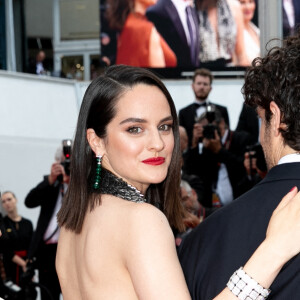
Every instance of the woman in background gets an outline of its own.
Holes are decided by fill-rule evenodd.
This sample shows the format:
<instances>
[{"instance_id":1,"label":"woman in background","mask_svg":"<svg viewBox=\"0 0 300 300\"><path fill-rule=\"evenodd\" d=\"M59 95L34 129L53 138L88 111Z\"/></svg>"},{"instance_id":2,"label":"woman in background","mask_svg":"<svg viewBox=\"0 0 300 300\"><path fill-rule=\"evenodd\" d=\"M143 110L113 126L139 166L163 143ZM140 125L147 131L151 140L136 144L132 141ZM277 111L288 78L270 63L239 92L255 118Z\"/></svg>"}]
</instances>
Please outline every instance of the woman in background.
<instances>
[{"instance_id":1,"label":"woman in background","mask_svg":"<svg viewBox=\"0 0 300 300\"><path fill-rule=\"evenodd\" d=\"M243 18L239 2L235 0L196 0L196 7L198 11L199 19L200 50L199 54L199 58L202 63L217 63L221 66L230 66L234 65L243 66L247 65L247 59L245 51L243 33Z\"/></svg>"},{"instance_id":2,"label":"woman in background","mask_svg":"<svg viewBox=\"0 0 300 300\"><path fill-rule=\"evenodd\" d=\"M255 11L256 7L256 3L255 0L239 0L241 4L244 22L244 40L247 57L248 61L248 65L250 65L253 60L255 58L260 56L260 31L258 27L251 21L253 18Z\"/></svg>"},{"instance_id":3,"label":"woman in background","mask_svg":"<svg viewBox=\"0 0 300 300\"><path fill-rule=\"evenodd\" d=\"M22 273L26 270L26 266L27 252L32 237L33 231L33 226L31 221L19 215L17 207L17 201L16 197L14 193L10 191L7 191L2 193L1 199L2 203L2 207L7 215L3 219L3 225L5 229L7 239L11 249L14 253L14 256L8 255L8 258L4 253L4 264L7 280L10 279L16 284L20 284L20 277Z\"/></svg>"},{"instance_id":4,"label":"woman in background","mask_svg":"<svg viewBox=\"0 0 300 300\"><path fill-rule=\"evenodd\" d=\"M155 4L157 0L107 0L107 18L110 28L119 31L117 42L116 64L124 64L133 66L157 68L170 67L175 67L177 64L177 60L174 53L157 31L152 23L147 20L145 14L148 7Z\"/></svg>"},{"instance_id":5,"label":"woman in background","mask_svg":"<svg viewBox=\"0 0 300 300\"><path fill-rule=\"evenodd\" d=\"M140 299L155 299L189 300L190 297L178 259L175 246L174 236L170 227L183 231L183 209L179 199L180 167L180 144L176 108L169 93L159 78L146 69L119 65L108 68L104 74L93 81L87 89L80 110L72 154L70 185L58 215L58 221L61 227L57 253L56 264L64 300L119 299L129 300ZM245 266L244 270L255 279L258 275L267 289L280 270L284 263L300 251L300 195L295 196L298 188L294 188L284 199L274 213L265 240ZM224 291L214 299L233 300L237 298L224 286ZM287 241L282 243L283 235ZM261 268L263 262L263 275Z\"/></svg>"}]
</instances>

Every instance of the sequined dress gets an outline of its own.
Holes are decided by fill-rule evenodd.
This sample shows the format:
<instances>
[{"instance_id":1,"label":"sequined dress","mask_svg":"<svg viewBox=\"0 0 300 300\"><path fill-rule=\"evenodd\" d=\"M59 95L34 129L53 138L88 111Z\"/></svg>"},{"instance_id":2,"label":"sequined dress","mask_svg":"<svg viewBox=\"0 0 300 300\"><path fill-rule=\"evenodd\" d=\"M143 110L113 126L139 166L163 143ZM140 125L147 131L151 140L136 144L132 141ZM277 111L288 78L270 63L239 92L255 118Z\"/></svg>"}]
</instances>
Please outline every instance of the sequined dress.
<instances>
[{"instance_id":1,"label":"sequined dress","mask_svg":"<svg viewBox=\"0 0 300 300\"><path fill-rule=\"evenodd\" d=\"M237 32L237 27L235 22L234 17L226 0L219 0L217 3L217 14L218 22L217 26L218 34L218 41L217 36L211 25L209 20L207 10L198 10L199 20L200 50L199 54L199 58L201 62L209 62L214 61L219 59L223 59L230 62L235 49Z\"/></svg>"}]
</instances>

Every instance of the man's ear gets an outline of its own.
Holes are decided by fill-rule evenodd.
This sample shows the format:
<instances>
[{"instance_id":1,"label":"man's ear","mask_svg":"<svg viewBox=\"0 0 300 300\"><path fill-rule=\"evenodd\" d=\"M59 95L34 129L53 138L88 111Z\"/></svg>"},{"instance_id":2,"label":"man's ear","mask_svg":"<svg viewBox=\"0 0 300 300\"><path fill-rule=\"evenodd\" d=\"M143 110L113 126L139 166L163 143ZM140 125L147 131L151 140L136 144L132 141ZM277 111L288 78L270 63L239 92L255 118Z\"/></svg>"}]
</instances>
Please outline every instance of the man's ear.
<instances>
[{"instance_id":1,"label":"man's ear","mask_svg":"<svg viewBox=\"0 0 300 300\"><path fill-rule=\"evenodd\" d=\"M89 128L88 130L87 128L87 139L89 144L91 148L95 154L95 155L99 155L103 156L105 149L104 143L103 139L99 138L95 132L94 129Z\"/></svg>"},{"instance_id":2,"label":"man's ear","mask_svg":"<svg viewBox=\"0 0 300 300\"><path fill-rule=\"evenodd\" d=\"M273 129L275 134L277 137L280 133L279 128L285 125L281 123L281 112L277 104L273 101L271 101L270 104L270 108L272 115L271 123L272 129L272 131Z\"/></svg>"}]
</instances>

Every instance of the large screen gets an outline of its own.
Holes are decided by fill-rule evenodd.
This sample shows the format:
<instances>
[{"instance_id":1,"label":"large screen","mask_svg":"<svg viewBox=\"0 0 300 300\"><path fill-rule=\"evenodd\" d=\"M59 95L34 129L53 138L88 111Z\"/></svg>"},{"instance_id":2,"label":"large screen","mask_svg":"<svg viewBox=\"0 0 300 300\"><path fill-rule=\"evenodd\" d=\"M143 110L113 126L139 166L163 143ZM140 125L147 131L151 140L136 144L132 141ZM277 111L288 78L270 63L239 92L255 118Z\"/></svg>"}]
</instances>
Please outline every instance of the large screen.
<instances>
[{"instance_id":1,"label":"large screen","mask_svg":"<svg viewBox=\"0 0 300 300\"><path fill-rule=\"evenodd\" d=\"M200 0L195 1L187 0L100 0L100 27L101 59L106 65L123 64L143 67L154 69L163 76L169 78L177 78L188 72L200 67L205 67L215 71L235 71L244 70L254 58L260 55L259 30L257 23L257 6L255 0L215 0L215 7L210 4L214 1Z\"/></svg>"}]
</instances>

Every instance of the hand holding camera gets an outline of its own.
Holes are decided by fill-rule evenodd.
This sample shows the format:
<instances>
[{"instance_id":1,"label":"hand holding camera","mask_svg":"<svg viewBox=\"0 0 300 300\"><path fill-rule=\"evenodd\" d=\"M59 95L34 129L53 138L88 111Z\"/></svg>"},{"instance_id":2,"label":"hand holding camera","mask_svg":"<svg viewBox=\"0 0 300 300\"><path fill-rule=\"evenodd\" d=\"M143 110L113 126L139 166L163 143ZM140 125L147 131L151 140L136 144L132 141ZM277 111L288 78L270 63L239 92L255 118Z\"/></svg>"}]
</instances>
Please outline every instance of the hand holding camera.
<instances>
[{"instance_id":1,"label":"hand holding camera","mask_svg":"<svg viewBox=\"0 0 300 300\"><path fill-rule=\"evenodd\" d=\"M209 137L207 137L204 136L202 143L203 141L203 147L204 147L208 149L212 152L216 154L217 153L221 150L222 146L221 139L216 128L215 127L213 133L214 135L212 139L212 134L210 134Z\"/></svg>"},{"instance_id":2,"label":"hand holding camera","mask_svg":"<svg viewBox=\"0 0 300 300\"><path fill-rule=\"evenodd\" d=\"M51 166L51 172L48 178L49 182L50 185L54 184L58 184L63 182L67 182L69 181L70 171L70 160L71 156L72 140L68 139L62 141L62 147L63 145L62 151L61 158L57 158L58 161Z\"/></svg>"},{"instance_id":3,"label":"hand holding camera","mask_svg":"<svg viewBox=\"0 0 300 300\"><path fill-rule=\"evenodd\" d=\"M52 164L51 168L51 172L48 178L49 184L52 185L54 184L60 175L62 175L62 178L65 174L65 171L63 166L60 162L56 162Z\"/></svg>"}]
</instances>

